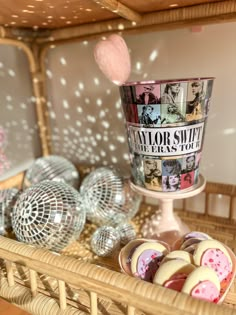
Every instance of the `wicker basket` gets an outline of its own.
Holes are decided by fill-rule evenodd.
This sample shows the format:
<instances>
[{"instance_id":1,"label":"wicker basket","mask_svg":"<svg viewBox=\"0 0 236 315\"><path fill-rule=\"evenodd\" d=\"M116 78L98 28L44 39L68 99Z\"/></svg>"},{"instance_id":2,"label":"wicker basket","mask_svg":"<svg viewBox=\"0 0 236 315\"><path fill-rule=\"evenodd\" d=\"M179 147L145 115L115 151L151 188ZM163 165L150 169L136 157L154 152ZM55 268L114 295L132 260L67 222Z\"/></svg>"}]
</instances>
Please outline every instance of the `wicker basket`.
<instances>
[{"instance_id":1,"label":"wicker basket","mask_svg":"<svg viewBox=\"0 0 236 315\"><path fill-rule=\"evenodd\" d=\"M236 314L235 306L236 298L236 283L234 283L228 293L223 305L217 305L192 298L184 294L180 293L130 277L121 273L117 261L117 253L111 258L99 258L93 255L89 247L89 238L95 227L91 225L87 225L80 240L70 245L59 255L44 249L39 249L5 237L0 238L1 275L0 296L23 309L33 314L101 314L166 314L203 314ZM235 222L233 218L233 207L236 196L236 186L212 183L208 183L201 196L205 201L205 209L199 209L203 213L187 211L188 200L184 201L182 209L176 209L181 218L188 224L191 229L205 232L228 245L231 249L236 250L236 235ZM210 215L209 205L213 196L228 197L228 217L221 217ZM145 219L151 215L155 208L152 204L143 203L138 214L133 221L138 231Z\"/></svg>"}]
</instances>

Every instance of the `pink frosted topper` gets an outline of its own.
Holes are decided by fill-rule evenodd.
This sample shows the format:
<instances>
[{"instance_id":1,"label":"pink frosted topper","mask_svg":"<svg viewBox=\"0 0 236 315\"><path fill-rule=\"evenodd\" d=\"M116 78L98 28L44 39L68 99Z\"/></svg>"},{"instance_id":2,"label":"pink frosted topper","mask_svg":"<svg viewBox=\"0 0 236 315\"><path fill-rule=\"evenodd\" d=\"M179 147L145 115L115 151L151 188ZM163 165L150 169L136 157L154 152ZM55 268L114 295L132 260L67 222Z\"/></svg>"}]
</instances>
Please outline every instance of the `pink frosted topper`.
<instances>
[{"instance_id":1,"label":"pink frosted topper","mask_svg":"<svg viewBox=\"0 0 236 315\"><path fill-rule=\"evenodd\" d=\"M114 34L105 39L98 42L94 50L94 54L95 60L101 70L107 78L117 85L121 85L126 82L130 74L131 68L131 64L129 52L125 42L121 36Z\"/></svg>"}]
</instances>

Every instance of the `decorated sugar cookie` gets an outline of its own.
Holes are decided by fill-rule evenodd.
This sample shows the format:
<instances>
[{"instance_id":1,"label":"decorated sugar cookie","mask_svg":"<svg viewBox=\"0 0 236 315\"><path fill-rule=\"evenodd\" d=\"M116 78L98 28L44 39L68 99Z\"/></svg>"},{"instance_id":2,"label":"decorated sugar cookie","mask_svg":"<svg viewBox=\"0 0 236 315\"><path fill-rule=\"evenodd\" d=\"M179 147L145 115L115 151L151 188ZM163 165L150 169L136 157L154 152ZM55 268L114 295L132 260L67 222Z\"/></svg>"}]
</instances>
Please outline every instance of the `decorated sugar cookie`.
<instances>
[{"instance_id":1,"label":"decorated sugar cookie","mask_svg":"<svg viewBox=\"0 0 236 315\"><path fill-rule=\"evenodd\" d=\"M173 251L167 254L164 258L161 263L162 264L170 260L176 259L180 259L185 261L189 263L193 263L193 256L189 253L185 251L181 250L177 250Z\"/></svg>"},{"instance_id":2,"label":"decorated sugar cookie","mask_svg":"<svg viewBox=\"0 0 236 315\"><path fill-rule=\"evenodd\" d=\"M190 238L186 240L185 240L180 247L181 250L185 250L185 248L187 248L192 245L195 244L197 244L203 241L202 239L194 238Z\"/></svg>"},{"instance_id":3,"label":"decorated sugar cookie","mask_svg":"<svg viewBox=\"0 0 236 315\"><path fill-rule=\"evenodd\" d=\"M196 267L188 262L181 259L175 259L167 261L162 264L161 264L154 277L153 282L154 283L161 285L167 288L173 289L177 291L181 291L187 277Z\"/></svg>"},{"instance_id":4,"label":"decorated sugar cookie","mask_svg":"<svg viewBox=\"0 0 236 315\"><path fill-rule=\"evenodd\" d=\"M136 239L131 241L122 248L119 255L119 263L122 271L127 274L131 276L132 276L131 267L131 258L138 246L146 242L148 240L144 239Z\"/></svg>"},{"instance_id":5,"label":"decorated sugar cookie","mask_svg":"<svg viewBox=\"0 0 236 315\"><path fill-rule=\"evenodd\" d=\"M188 246L183 250L185 251L193 255L193 254L196 249L198 245L198 243L195 244L193 244Z\"/></svg>"},{"instance_id":6,"label":"decorated sugar cookie","mask_svg":"<svg viewBox=\"0 0 236 315\"><path fill-rule=\"evenodd\" d=\"M184 235L183 239L184 241L189 239L192 238L199 239L203 240L212 239L212 237L205 233L198 231L192 231Z\"/></svg>"},{"instance_id":7,"label":"decorated sugar cookie","mask_svg":"<svg viewBox=\"0 0 236 315\"><path fill-rule=\"evenodd\" d=\"M213 239L207 234L193 231L187 234L176 242L176 248L172 246L171 248L165 243L161 241L145 239L135 239L128 243L120 252L119 261L122 271L132 276L137 277L146 281L161 285L166 288L186 293L193 297L219 304L223 302L234 281L236 273L235 254L225 245L220 242Z\"/></svg>"},{"instance_id":8,"label":"decorated sugar cookie","mask_svg":"<svg viewBox=\"0 0 236 315\"><path fill-rule=\"evenodd\" d=\"M208 234L201 232L197 231L193 231L186 234L179 239L174 243L173 248L174 250L179 249L184 249L190 246L195 243L197 243L204 240L211 239L213 239Z\"/></svg>"},{"instance_id":9,"label":"decorated sugar cookie","mask_svg":"<svg viewBox=\"0 0 236 315\"><path fill-rule=\"evenodd\" d=\"M217 303L220 295L220 282L217 275L215 271L208 267L202 266L197 268L196 268L193 272L189 274L185 282L181 291L182 292L188 294L193 297L201 299L208 301Z\"/></svg>"},{"instance_id":10,"label":"decorated sugar cookie","mask_svg":"<svg viewBox=\"0 0 236 315\"><path fill-rule=\"evenodd\" d=\"M163 244L155 242L146 242L137 247L131 258L131 271L134 276L142 279L151 283L156 272L159 267L160 263L163 258L168 252L167 248Z\"/></svg>"},{"instance_id":11,"label":"decorated sugar cookie","mask_svg":"<svg viewBox=\"0 0 236 315\"><path fill-rule=\"evenodd\" d=\"M193 254L194 262L197 266L205 266L209 267L215 271L220 281L220 282L225 281L226 281L229 275L231 274L232 270L232 261L228 252L228 251L225 246L221 243L215 240L205 240L198 244L198 245Z\"/></svg>"}]
</instances>

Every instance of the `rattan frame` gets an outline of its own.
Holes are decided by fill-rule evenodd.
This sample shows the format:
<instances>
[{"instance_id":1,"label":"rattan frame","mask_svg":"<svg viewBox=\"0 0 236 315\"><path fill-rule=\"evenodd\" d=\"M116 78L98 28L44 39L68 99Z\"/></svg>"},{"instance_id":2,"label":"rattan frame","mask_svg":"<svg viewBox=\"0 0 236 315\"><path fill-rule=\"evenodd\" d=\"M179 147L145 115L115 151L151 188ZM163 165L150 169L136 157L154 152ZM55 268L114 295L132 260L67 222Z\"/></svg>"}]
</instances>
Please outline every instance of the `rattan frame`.
<instances>
[{"instance_id":1,"label":"rattan frame","mask_svg":"<svg viewBox=\"0 0 236 315\"><path fill-rule=\"evenodd\" d=\"M193 299L186 295L138 280L122 274L109 268L104 268L92 261L84 262L69 256L60 256L46 250L19 243L11 239L0 237L0 257L1 261L0 296L34 315L63 314L112 314L116 315L123 314L131 315L144 313L166 315L174 314L179 315L211 315L236 314L235 306L236 302L236 284L234 284L227 296L224 305L220 306ZM36 109L43 155L50 155L50 135L45 106L45 79L43 62L48 49L52 43L61 44L73 40L82 40L103 35L110 33L107 21L68 29L54 30L41 37L34 39L25 36L24 42L17 40L11 30L0 27L0 43L6 45L13 45L22 49L28 57L34 92L36 99ZM191 7L173 10L167 13L151 13L141 17L123 7L120 9L121 13L127 20L135 20L135 23L121 19L109 22L113 32L120 32L119 24L122 24L126 32L141 32L168 29L234 20L236 16L236 1L231 0L197 6L197 9ZM236 250L236 236L233 206L236 199L236 186L216 183L207 183L205 190L205 205L204 214L199 214L186 211L186 201L183 201L183 209L179 209L178 212L184 221L193 229L199 229L210 234L225 243L234 250ZM225 195L230 198L228 218L218 218L209 215L209 196L218 194ZM24 173L21 173L10 179L0 183L0 189L15 187L21 188ZM147 213L150 206L144 204L139 215L135 220L138 229L144 218L142 213ZM47 285L42 286L41 275L47 279Z\"/></svg>"}]
</instances>

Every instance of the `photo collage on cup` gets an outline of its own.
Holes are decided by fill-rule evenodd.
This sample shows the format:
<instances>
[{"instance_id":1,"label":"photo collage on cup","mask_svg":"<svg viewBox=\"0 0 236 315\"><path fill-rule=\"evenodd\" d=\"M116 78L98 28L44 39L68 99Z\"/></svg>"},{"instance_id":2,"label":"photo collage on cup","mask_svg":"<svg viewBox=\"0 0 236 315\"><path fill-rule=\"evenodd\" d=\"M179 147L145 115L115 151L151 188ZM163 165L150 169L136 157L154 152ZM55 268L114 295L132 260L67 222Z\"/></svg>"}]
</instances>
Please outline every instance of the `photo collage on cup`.
<instances>
[{"instance_id":1,"label":"photo collage on cup","mask_svg":"<svg viewBox=\"0 0 236 315\"><path fill-rule=\"evenodd\" d=\"M186 121L190 121L199 120L207 116L208 114L211 95L213 85L213 81L212 80L208 81L206 80L202 80L204 81L193 81L189 82L188 87L187 99L186 108Z\"/></svg>"},{"instance_id":2,"label":"photo collage on cup","mask_svg":"<svg viewBox=\"0 0 236 315\"><path fill-rule=\"evenodd\" d=\"M138 109L136 103L135 105L136 100L135 93L135 87L133 86L123 86L125 87L120 87L120 92L123 109L124 114L127 122L136 123L138 123Z\"/></svg>"},{"instance_id":3,"label":"photo collage on cup","mask_svg":"<svg viewBox=\"0 0 236 315\"><path fill-rule=\"evenodd\" d=\"M198 176L199 164L201 156L201 152L197 152L199 153L190 154L180 158L172 159L160 159L148 157L145 157L143 161L144 181L144 185L147 189L159 191L176 191L186 189L192 186L197 183Z\"/></svg>"},{"instance_id":4,"label":"photo collage on cup","mask_svg":"<svg viewBox=\"0 0 236 315\"><path fill-rule=\"evenodd\" d=\"M213 86L213 82L215 81L212 80L208 80L206 84L205 83L206 89L206 96L204 109L204 113L205 117L207 117L209 112L211 100Z\"/></svg>"},{"instance_id":5,"label":"photo collage on cup","mask_svg":"<svg viewBox=\"0 0 236 315\"><path fill-rule=\"evenodd\" d=\"M131 173L133 180L134 181L136 185L143 186L144 186L144 171L143 160L143 156L139 154L134 152L135 153L130 153L131 169Z\"/></svg>"},{"instance_id":6,"label":"photo collage on cup","mask_svg":"<svg viewBox=\"0 0 236 315\"><path fill-rule=\"evenodd\" d=\"M164 125L187 122L189 121L200 120L207 116L209 109L213 80L195 80L187 82L172 82L160 84L138 84L134 86L127 86L123 87L122 96L123 106L127 121L139 124L148 127L154 127L160 125Z\"/></svg>"},{"instance_id":7,"label":"photo collage on cup","mask_svg":"<svg viewBox=\"0 0 236 315\"><path fill-rule=\"evenodd\" d=\"M161 110L162 124L169 124L176 123L185 122L186 104L187 86L189 85L185 82L173 82L169 83L163 84L161 86Z\"/></svg>"},{"instance_id":8,"label":"photo collage on cup","mask_svg":"<svg viewBox=\"0 0 236 315\"><path fill-rule=\"evenodd\" d=\"M136 94L136 99L138 114L138 123L147 126L160 125L161 123L161 116L160 95L160 85L158 84L149 84L145 85L137 85L135 88Z\"/></svg>"}]
</instances>

